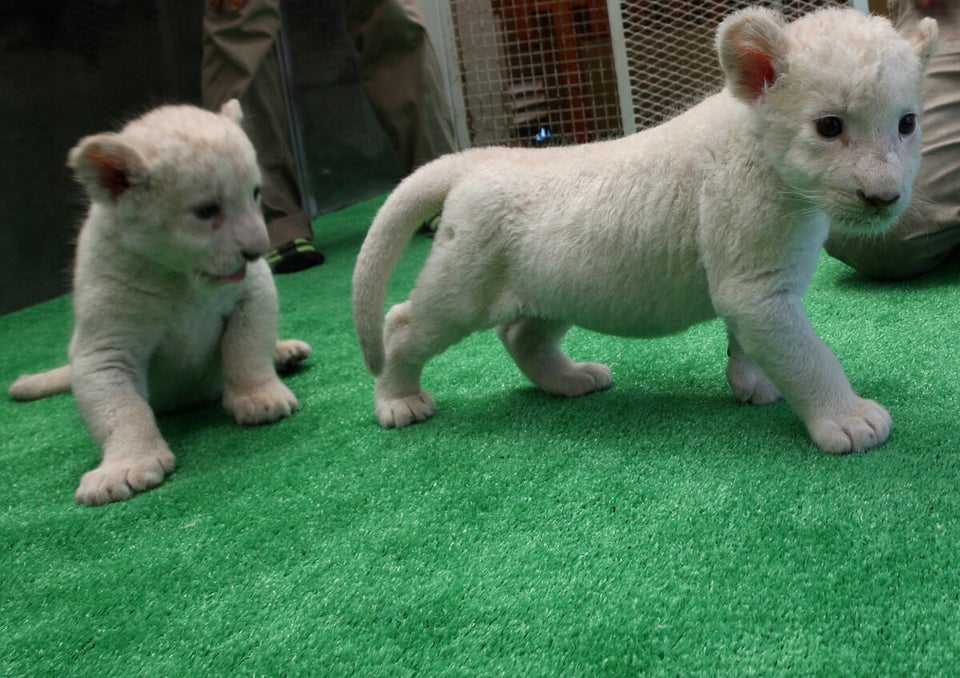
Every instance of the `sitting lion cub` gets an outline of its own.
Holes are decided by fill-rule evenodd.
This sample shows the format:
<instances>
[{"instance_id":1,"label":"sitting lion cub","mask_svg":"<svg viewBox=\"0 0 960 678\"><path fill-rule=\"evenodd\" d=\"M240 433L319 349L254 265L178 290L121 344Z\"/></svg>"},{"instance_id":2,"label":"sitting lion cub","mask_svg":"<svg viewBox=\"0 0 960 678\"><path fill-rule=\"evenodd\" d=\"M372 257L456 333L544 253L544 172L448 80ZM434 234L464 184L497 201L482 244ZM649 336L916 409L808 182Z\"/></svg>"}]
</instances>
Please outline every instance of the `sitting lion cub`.
<instances>
[{"instance_id":1,"label":"sitting lion cub","mask_svg":"<svg viewBox=\"0 0 960 678\"><path fill-rule=\"evenodd\" d=\"M838 9L823 9L787 25L775 11L753 8L731 15L719 27L716 43L726 80L725 89L665 124L619 140L562 148L536 149L482 148L444 157L424 166L400 184L381 208L362 247L352 281L355 326L368 369L375 375L375 412L382 427L401 427L432 416L435 400L419 385L423 366L432 357L475 330L494 327L521 371L548 393L574 397L609 387L612 377L606 365L572 362L558 346L571 325L622 336L651 337L673 333L719 315L729 334L728 380L739 399L763 404L784 396L804 422L814 442L828 452L860 451L884 442L892 421L880 404L857 397L835 356L816 335L800 305L829 229L871 234L887 228L908 205L918 163L921 78L938 38L936 21L922 20L915 35L900 36L886 19ZM421 222L442 209L442 218L433 249L407 302L392 307L381 327L386 283L405 244Z\"/></svg>"},{"instance_id":2,"label":"sitting lion cub","mask_svg":"<svg viewBox=\"0 0 960 678\"><path fill-rule=\"evenodd\" d=\"M128 124L121 132L84 137L69 155L69 164L92 201L78 240L74 278L74 329L67 367L19 378L8 390L15 399L28 400L72 389L82 415L103 456L100 466L84 475L74 498L82 504L100 504L121 500L158 485L176 462L155 424L153 412L183 408L219 397L240 424L268 423L287 416L298 408L297 399L277 377L276 369L290 366L309 356L310 346L298 340L277 342L278 304L271 272L261 256L268 250L268 236L259 205L260 175L254 149L240 127L240 104L231 100L218 115L190 106L161 107Z\"/></svg>"}]
</instances>

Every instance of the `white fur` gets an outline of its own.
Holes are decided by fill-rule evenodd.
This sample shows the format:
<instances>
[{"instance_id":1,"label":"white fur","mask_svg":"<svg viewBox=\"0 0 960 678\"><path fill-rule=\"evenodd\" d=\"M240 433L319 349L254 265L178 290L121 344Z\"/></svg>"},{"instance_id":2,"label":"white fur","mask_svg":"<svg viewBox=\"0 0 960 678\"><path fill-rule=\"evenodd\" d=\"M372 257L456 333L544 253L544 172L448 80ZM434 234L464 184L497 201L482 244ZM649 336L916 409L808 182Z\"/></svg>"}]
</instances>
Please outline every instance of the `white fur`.
<instances>
[{"instance_id":1,"label":"white fur","mask_svg":"<svg viewBox=\"0 0 960 678\"><path fill-rule=\"evenodd\" d=\"M232 100L217 115L191 106L161 107L128 124L121 132L84 137L69 155L69 164L92 201L79 236L74 277L74 324L69 366L18 379L9 389L14 399L29 400L72 389L83 418L104 455L100 466L82 477L75 500L90 505L122 500L155 486L174 468L175 459L156 426L152 412L179 409L221 397L240 425L267 423L289 415L299 407L296 398L278 378L275 367L287 367L309 356L310 346L297 340L277 342L278 303L271 273L261 256L268 248L267 232L258 205L260 176L253 147L239 126L240 106Z\"/></svg>"},{"instance_id":2,"label":"white fur","mask_svg":"<svg viewBox=\"0 0 960 678\"><path fill-rule=\"evenodd\" d=\"M536 150L488 148L447 156L423 167L399 185L381 208L361 249L354 275L353 306L357 333L368 368L376 377L374 406L381 426L403 426L432 416L435 401L419 384L425 361L473 331L494 326L521 371L548 392L574 397L610 386L610 369L594 363L573 363L557 346L570 325L617 335L645 338L673 333L718 315L725 320L730 340L728 379L739 399L765 404L784 396L805 423L814 442L828 452L862 451L887 439L892 421L882 406L856 396L835 356L816 335L800 305L829 227L872 233L886 228L906 207L919 160L919 132L900 133L903 116L920 113L921 77L938 38L935 21L922 21L916 35L901 37L885 19L837 9L822 10L787 24L772 10L750 9L729 16L718 29L717 46L728 84L724 90L663 125L620 140L573 147ZM442 219L433 249L407 302L391 308L382 331L381 318L387 280L408 239L423 220L442 208ZM817 119L840 117L844 133L830 139L818 133Z\"/></svg>"}]
</instances>

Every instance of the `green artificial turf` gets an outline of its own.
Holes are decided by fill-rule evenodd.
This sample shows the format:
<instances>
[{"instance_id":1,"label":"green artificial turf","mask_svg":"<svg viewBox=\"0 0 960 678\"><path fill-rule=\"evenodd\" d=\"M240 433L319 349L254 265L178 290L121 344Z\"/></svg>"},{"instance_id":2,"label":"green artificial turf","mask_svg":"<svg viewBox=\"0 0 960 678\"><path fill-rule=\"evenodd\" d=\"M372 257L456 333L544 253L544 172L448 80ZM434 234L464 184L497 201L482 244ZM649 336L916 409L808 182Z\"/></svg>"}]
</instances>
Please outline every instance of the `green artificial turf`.
<instances>
[{"instance_id":1,"label":"green artificial turf","mask_svg":"<svg viewBox=\"0 0 960 678\"><path fill-rule=\"evenodd\" d=\"M3 471L0 567L0 675L132 676L265 675L395 676L432 675L574 676L585 675L934 675L960 671L960 379L960 268L954 263L920 280L898 284L868 283L824 255L805 303L814 324L844 365L857 391L886 404L896 421L891 441L869 453L834 458L816 450L785 403L756 407L736 403L724 381L725 335L718 320L666 339L632 341L573 330L564 345L575 358L609 362L615 374L612 390L570 401L541 394L525 381L491 332L474 335L428 364L423 381L439 402L434 420L404 430L381 431L372 415L372 380L364 371L352 330L348 294L354 256L379 199L319 218L316 237L328 260L322 267L279 278L283 334L312 342L315 355L287 380L303 405L295 416L272 426L241 429L218 406L159 419L161 428L180 467L160 488L123 503L88 509L71 500L79 477L99 459L69 395L27 404L0 399L0 461ZM1 381L63 361L70 329L69 302L65 297L0 318ZM391 300L403 299L431 242L418 235L395 276Z\"/></svg>"}]
</instances>

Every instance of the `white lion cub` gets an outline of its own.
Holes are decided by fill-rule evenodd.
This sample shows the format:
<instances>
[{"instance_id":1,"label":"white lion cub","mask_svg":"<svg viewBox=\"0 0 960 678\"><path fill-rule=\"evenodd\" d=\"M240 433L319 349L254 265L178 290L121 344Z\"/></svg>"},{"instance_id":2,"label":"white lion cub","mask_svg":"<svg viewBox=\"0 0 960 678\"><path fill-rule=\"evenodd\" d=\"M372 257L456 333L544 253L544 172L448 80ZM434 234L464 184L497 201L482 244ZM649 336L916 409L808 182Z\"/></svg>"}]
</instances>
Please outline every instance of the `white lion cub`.
<instances>
[{"instance_id":1,"label":"white lion cub","mask_svg":"<svg viewBox=\"0 0 960 678\"><path fill-rule=\"evenodd\" d=\"M880 404L857 397L835 356L816 335L800 305L829 228L867 234L885 229L908 204L918 163L921 78L938 38L935 20L922 20L915 35L900 36L886 19L838 9L824 9L787 24L775 11L753 8L731 15L719 27L716 43L727 87L666 124L619 140L571 147L536 150L484 148L447 156L423 167L400 184L378 212L359 255L352 284L355 326L368 369L375 375L375 412L382 427L400 427L432 416L436 404L419 383L425 362L474 330L494 327L521 371L546 392L573 397L609 387L611 374L606 365L572 362L558 346L571 325L622 336L651 337L674 333L715 316L723 317L729 336L728 380L739 399L763 404L784 396L806 425L814 442L828 452L860 451L884 442L892 421ZM442 209L442 220L433 248L408 301L393 307L381 325L386 282L408 239L424 219Z\"/></svg>"},{"instance_id":2,"label":"white lion cub","mask_svg":"<svg viewBox=\"0 0 960 678\"><path fill-rule=\"evenodd\" d=\"M122 131L86 137L69 153L69 164L92 201L79 235L74 276L74 330L69 352L69 366L17 379L8 391L16 399L29 400L72 389L82 416L103 454L100 466L84 475L75 496L77 502L96 505L121 500L158 485L174 467L174 457L155 424L153 411L179 409L221 397L224 406L240 424L262 424L288 416L298 408L298 400L278 378L275 367L288 367L308 357L311 347L299 340L277 341L278 303L272 276L262 256L268 249L268 236L259 205L260 174L254 149L240 126L240 104L231 100L217 115L191 106L161 107L128 124Z\"/></svg>"}]
</instances>

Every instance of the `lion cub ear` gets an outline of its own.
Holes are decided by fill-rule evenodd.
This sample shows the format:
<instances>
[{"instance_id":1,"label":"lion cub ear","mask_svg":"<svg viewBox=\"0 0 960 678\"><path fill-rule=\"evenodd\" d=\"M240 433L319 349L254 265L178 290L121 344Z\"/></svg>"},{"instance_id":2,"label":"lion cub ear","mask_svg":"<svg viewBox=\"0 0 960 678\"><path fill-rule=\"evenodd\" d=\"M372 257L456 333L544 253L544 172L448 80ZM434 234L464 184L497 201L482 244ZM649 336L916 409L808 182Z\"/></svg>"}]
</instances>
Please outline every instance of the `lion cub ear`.
<instances>
[{"instance_id":1,"label":"lion cub ear","mask_svg":"<svg viewBox=\"0 0 960 678\"><path fill-rule=\"evenodd\" d=\"M231 99L223 104L220 109L220 115L229 119L238 125L240 124L243 118L240 102L236 99Z\"/></svg>"},{"instance_id":2,"label":"lion cub ear","mask_svg":"<svg viewBox=\"0 0 960 678\"><path fill-rule=\"evenodd\" d=\"M920 62L922 72L926 70L931 58L937 51L939 40L939 28L936 20L930 17L925 17L919 21L913 30L911 35L906 35L907 39L911 41L915 53Z\"/></svg>"},{"instance_id":3,"label":"lion cub ear","mask_svg":"<svg viewBox=\"0 0 960 678\"><path fill-rule=\"evenodd\" d=\"M67 164L73 171L77 180L84 186L92 201L114 203L133 187L144 184L147 176L146 162L139 152L122 141L118 134L106 133L83 138L70 152Z\"/></svg>"},{"instance_id":4,"label":"lion cub ear","mask_svg":"<svg viewBox=\"0 0 960 678\"><path fill-rule=\"evenodd\" d=\"M780 77L785 69L788 49L785 30L786 24L778 12L764 8L748 8L730 15L717 28L716 47L729 88L736 97L749 103L761 97L766 89Z\"/></svg>"}]
</instances>

